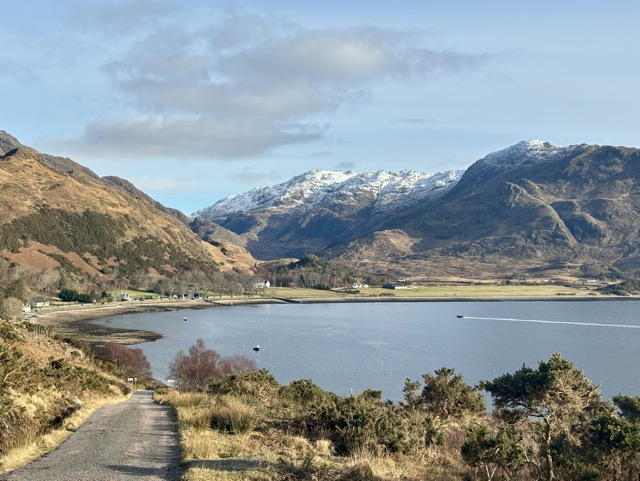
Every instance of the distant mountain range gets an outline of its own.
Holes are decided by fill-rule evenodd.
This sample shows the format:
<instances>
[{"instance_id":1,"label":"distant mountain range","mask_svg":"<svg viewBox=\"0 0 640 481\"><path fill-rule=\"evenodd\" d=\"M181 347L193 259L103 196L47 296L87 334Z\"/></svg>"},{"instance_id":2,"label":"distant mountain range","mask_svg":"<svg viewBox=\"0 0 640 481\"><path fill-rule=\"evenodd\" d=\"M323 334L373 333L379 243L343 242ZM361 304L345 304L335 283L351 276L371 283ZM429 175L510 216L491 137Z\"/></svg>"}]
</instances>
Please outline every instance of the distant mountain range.
<instances>
[{"instance_id":1,"label":"distant mountain range","mask_svg":"<svg viewBox=\"0 0 640 481\"><path fill-rule=\"evenodd\" d=\"M412 171L362 173L320 170L303 174L279 185L259 188L221 200L189 217L150 198L126 180L118 177L101 177L72 160L40 153L26 146L4 131L0 133L0 270L18 266L33 277L33 284L114 285L123 282L145 286L183 274L187 277L217 270L252 273L259 260L298 258L311 253L367 270L433 278L556 278L635 277L640 276L640 149L589 145L557 147L542 141L524 141L478 160L466 170L429 174Z\"/></svg>"},{"instance_id":2,"label":"distant mountain range","mask_svg":"<svg viewBox=\"0 0 640 481\"><path fill-rule=\"evenodd\" d=\"M225 228L258 259L300 256L307 252L372 269L390 270L400 274L436 277L560 277L635 276L640 274L640 210L640 150L631 148L588 145L556 147L544 141L524 141L476 161L467 170L428 174L410 171L357 173L334 171L312 171L272 187L263 187L224 199L194 214L198 222Z\"/></svg>"}]
</instances>

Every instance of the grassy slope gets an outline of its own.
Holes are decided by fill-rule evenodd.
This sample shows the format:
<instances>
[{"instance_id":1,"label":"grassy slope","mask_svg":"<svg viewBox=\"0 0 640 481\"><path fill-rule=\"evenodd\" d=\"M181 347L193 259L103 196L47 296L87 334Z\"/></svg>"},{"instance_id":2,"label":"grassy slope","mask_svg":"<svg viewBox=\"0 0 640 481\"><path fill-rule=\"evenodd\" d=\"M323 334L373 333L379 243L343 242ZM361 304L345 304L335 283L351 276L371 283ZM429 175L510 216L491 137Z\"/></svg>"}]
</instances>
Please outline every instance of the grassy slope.
<instances>
[{"instance_id":1,"label":"grassy slope","mask_svg":"<svg viewBox=\"0 0 640 481\"><path fill-rule=\"evenodd\" d=\"M0 433L0 472L13 469L58 444L98 407L104 404L124 399L130 388L124 382L102 370L81 348L51 337L45 329L27 324L19 326L0 320L0 423L3 427Z\"/></svg>"},{"instance_id":2,"label":"grassy slope","mask_svg":"<svg viewBox=\"0 0 640 481\"><path fill-rule=\"evenodd\" d=\"M97 276L96 269L113 270L117 263L134 262L134 258L128 259L126 254L136 247L140 252L138 256L146 257L161 269L171 272L190 263L200 264L202 268L212 268L215 262L222 271L234 269L247 270L256 262L244 249L221 245L217 247L201 240L185 225L177 219L159 210L145 199L131 195L123 190L97 178L60 173L49 168L41 162L41 154L22 146L16 153L0 160L0 208L1 230L7 231L5 235L11 237L11 222L33 223L27 226L20 225L20 234L26 234L31 243L21 240L20 253L15 247L1 246L4 255L30 270L44 269L48 265L31 265L28 261L38 257L51 263L51 258L42 253L45 249L48 254L67 257L74 266L92 276ZM33 233L29 230L42 225L44 216L55 226L67 219L91 241L76 247L82 252L74 252L65 246L68 240L63 234L59 235L57 247L47 238L47 247L35 242L42 233ZM100 229L110 234L115 239L92 238ZM106 249L108 262L95 256ZM103 279L110 278L110 272L104 271Z\"/></svg>"}]
</instances>

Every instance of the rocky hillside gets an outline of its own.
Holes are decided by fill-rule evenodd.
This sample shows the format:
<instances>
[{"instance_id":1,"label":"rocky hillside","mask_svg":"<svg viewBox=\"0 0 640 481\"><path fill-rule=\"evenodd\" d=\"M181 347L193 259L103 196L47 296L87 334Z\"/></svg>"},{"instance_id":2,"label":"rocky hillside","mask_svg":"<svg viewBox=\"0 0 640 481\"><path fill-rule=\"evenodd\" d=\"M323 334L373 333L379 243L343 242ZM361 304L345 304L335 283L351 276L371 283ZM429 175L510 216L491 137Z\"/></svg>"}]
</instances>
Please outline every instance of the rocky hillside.
<instances>
[{"instance_id":1,"label":"rocky hillside","mask_svg":"<svg viewBox=\"0 0 640 481\"><path fill-rule=\"evenodd\" d=\"M584 277L640 276L640 238L637 227L640 221L640 150L621 147L586 145L556 147L541 141L524 141L478 160L463 173L439 174L440 188L424 188L429 180L422 180L422 188L393 189L393 202L381 203L385 190L378 181L369 186L365 180L396 175L380 173L357 176L343 173L344 181L330 183L309 193L296 188L302 179L320 175L312 173L273 188L252 191L238 198L242 211L222 209L233 197L200 212L247 239L247 246L257 257L268 258L304 250L369 269L391 270L403 275L484 277L547 278L559 276ZM358 178L357 188L348 181ZM332 178L340 178L338 173L331 173Z\"/></svg>"},{"instance_id":2,"label":"rocky hillside","mask_svg":"<svg viewBox=\"0 0 640 481\"><path fill-rule=\"evenodd\" d=\"M59 285L71 287L106 289L119 285L129 285L134 281L140 287L147 288L158 280L196 270L206 273L229 269L246 270L255 261L239 248L224 249L224 243L213 244L202 240L190 230L185 216L154 201L123 179L112 177L101 178L88 169L68 159L42 154L26 146L5 132L0 131L0 246L2 267L8 268L7 262L24 270L23 277L28 284L39 290L50 290Z\"/></svg>"}]
</instances>

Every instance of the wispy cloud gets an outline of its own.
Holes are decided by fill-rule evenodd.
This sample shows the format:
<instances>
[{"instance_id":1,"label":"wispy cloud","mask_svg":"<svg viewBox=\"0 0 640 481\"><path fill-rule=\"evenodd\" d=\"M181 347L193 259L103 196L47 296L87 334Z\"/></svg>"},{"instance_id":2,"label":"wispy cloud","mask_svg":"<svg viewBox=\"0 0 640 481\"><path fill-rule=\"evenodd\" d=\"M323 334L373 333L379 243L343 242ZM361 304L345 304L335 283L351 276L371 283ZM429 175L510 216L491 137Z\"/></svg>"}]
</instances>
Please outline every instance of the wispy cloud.
<instances>
[{"instance_id":1,"label":"wispy cloud","mask_svg":"<svg viewBox=\"0 0 640 481\"><path fill-rule=\"evenodd\" d=\"M159 158L239 159L259 155L270 149L280 146L314 141L320 139L324 133L322 127L311 124L272 125L258 122L254 124L230 122L208 117L169 117L158 115L102 120L89 124L80 138L52 140L47 144L64 150L72 149L87 155L113 155L117 158L128 159L140 157Z\"/></svg>"},{"instance_id":2,"label":"wispy cloud","mask_svg":"<svg viewBox=\"0 0 640 481\"><path fill-rule=\"evenodd\" d=\"M416 125L429 125L434 124L437 122L435 120L426 118L418 117L406 117L398 120L397 122L401 124Z\"/></svg>"},{"instance_id":3,"label":"wispy cloud","mask_svg":"<svg viewBox=\"0 0 640 481\"><path fill-rule=\"evenodd\" d=\"M343 161L336 164L335 168L338 170L354 170L355 168L355 163L350 161Z\"/></svg>"},{"instance_id":4,"label":"wispy cloud","mask_svg":"<svg viewBox=\"0 0 640 481\"><path fill-rule=\"evenodd\" d=\"M235 182L244 183L251 185L263 185L271 181L278 181L283 175L282 171L274 170L267 172L248 168L240 171L232 172L227 175L227 178Z\"/></svg>"},{"instance_id":5,"label":"wispy cloud","mask_svg":"<svg viewBox=\"0 0 640 481\"><path fill-rule=\"evenodd\" d=\"M14 81L21 83L26 83L30 84L39 82L40 80L38 76L32 68L15 61L6 60L0 63L0 77L7 77Z\"/></svg>"},{"instance_id":6,"label":"wispy cloud","mask_svg":"<svg viewBox=\"0 0 640 481\"><path fill-rule=\"evenodd\" d=\"M98 28L112 34L116 33L121 34L134 33L144 26L157 23L175 10L176 6L175 2L164 0L134 0L126 1L104 0L100 2L73 2L69 7L68 16L79 21L78 25L93 29Z\"/></svg>"},{"instance_id":7,"label":"wispy cloud","mask_svg":"<svg viewBox=\"0 0 640 481\"><path fill-rule=\"evenodd\" d=\"M311 154L310 157L315 158L329 158L334 156L334 154L332 152L328 151L319 151Z\"/></svg>"},{"instance_id":8,"label":"wispy cloud","mask_svg":"<svg viewBox=\"0 0 640 481\"><path fill-rule=\"evenodd\" d=\"M381 81L425 80L436 75L460 74L481 67L488 59L484 56L429 49L420 32L367 27L311 29L299 25L282 23L254 15L240 16L230 15L217 22L191 29L177 25L164 25L132 44L116 59L104 65L103 69L124 106L137 110L137 114L116 119L99 119L90 124L80 137L65 140L67 148L99 150L108 153L126 149L128 156L174 156L229 160L256 156L280 146L314 142L324 139L331 125L319 124L317 119L346 105L366 101L372 94L372 88ZM145 12L151 8L151 2L140 0L128 6ZM125 12L115 9L110 12L115 21L127 16Z\"/></svg>"}]
</instances>

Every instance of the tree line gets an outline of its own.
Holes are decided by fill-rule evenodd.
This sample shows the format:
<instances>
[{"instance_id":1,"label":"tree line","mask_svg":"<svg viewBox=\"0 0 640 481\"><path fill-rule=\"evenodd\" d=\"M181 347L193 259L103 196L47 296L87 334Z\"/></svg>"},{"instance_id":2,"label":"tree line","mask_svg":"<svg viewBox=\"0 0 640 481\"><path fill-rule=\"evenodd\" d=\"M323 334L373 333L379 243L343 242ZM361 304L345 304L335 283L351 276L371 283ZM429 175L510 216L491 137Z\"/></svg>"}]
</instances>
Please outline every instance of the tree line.
<instances>
[{"instance_id":1,"label":"tree line","mask_svg":"<svg viewBox=\"0 0 640 481\"><path fill-rule=\"evenodd\" d=\"M389 275L364 271L349 265L328 261L312 254L306 254L299 260L287 264L263 269L258 274L271 281L273 286L290 287L300 287L324 289L340 288L350 286L357 281L371 285L381 285L390 279Z\"/></svg>"}]
</instances>

